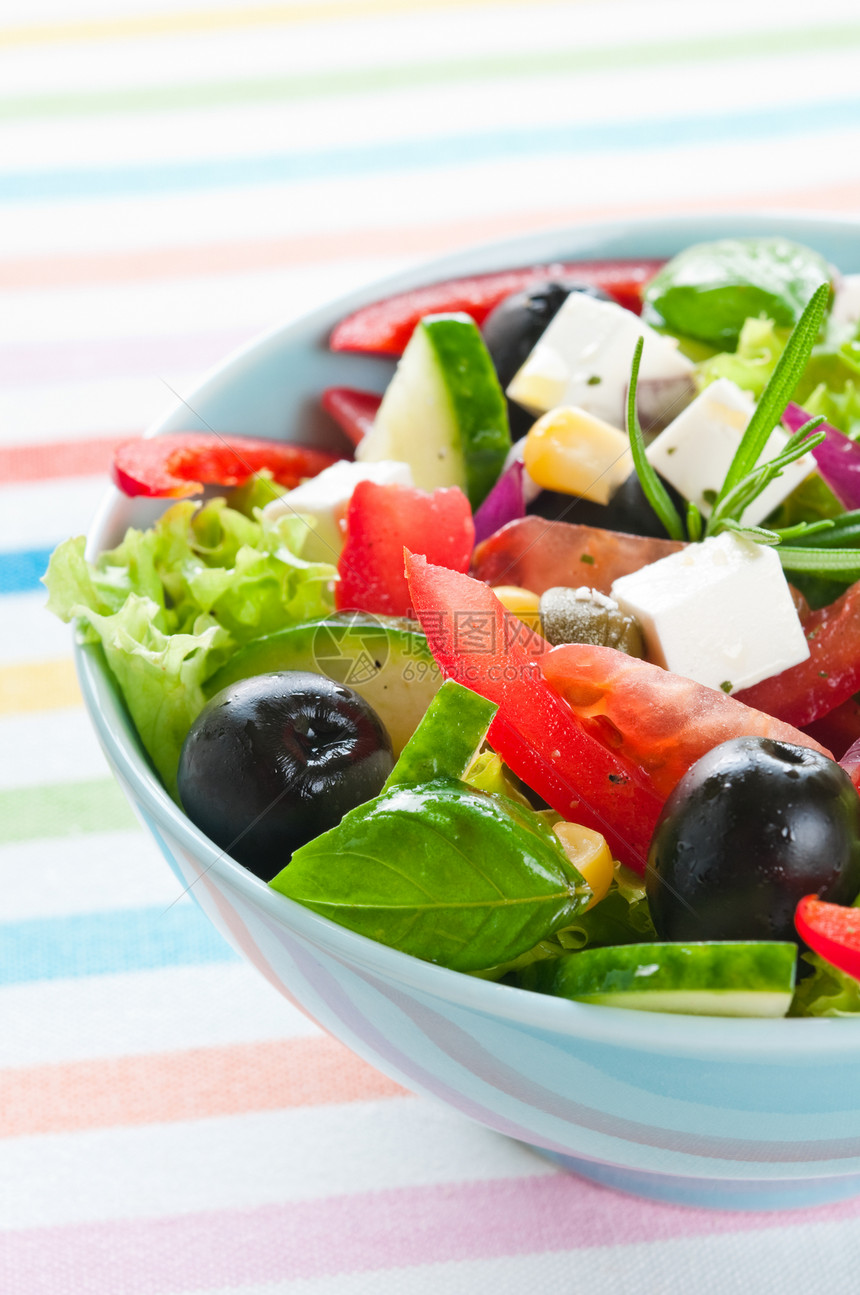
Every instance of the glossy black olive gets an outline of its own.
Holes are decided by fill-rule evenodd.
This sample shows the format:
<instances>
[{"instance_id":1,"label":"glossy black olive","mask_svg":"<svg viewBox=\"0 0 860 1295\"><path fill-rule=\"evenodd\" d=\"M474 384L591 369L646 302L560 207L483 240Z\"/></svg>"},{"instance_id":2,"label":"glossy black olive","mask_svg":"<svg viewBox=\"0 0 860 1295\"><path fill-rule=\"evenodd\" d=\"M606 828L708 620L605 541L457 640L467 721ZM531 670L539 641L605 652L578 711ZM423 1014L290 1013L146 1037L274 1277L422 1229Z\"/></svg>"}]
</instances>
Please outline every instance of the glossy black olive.
<instances>
[{"instance_id":1,"label":"glossy black olive","mask_svg":"<svg viewBox=\"0 0 860 1295\"><path fill-rule=\"evenodd\" d=\"M506 387L525 361L543 332L571 292L581 292L600 300L612 300L601 288L570 281L547 281L507 297L490 312L482 326L483 337L494 363L502 388ZM512 439L517 440L526 434L534 420L534 415L527 412L510 400L508 406Z\"/></svg>"},{"instance_id":2,"label":"glossy black olive","mask_svg":"<svg viewBox=\"0 0 860 1295\"><path fill-rule=\"evenodd\" d=\"M668 538L668 533L643 492L638 476L634 470L615 493L609 503L605 505L553 491L542 491L528 507L528 511L552 520L564 520L573 524L587 525L655 538ZM682 518L686 515L686 500L663 479L663 484Z\"/></svg>"},{"instance_id":3,"label":"glossy black olive","mask_svg":"<svg viewBox=\"0 0 860 1295\"><path fill-rule=\"evenodd\" d=\"M743 737L718 745L689 769L668 798L650 846L646 887L652 919L661 940L795 940L794 913L799 898L813 892L834 903L851 903L860 890L860 798L846 773L833 761L811 749L763 738Z\"/></svg>"},{"instance_id":4,"label":"glossy black olive","mask_svg":"<svg viewBox=\"0 0 860 1295\"><path fill-rule=\"evenodd\" d=\"M287 864L294 849L337 824L347 811L377 795L393 766L392 745L382 722L367 702L352 690L319 675L295 671L254 676L228 686L209 701L192 726L182 748L178 777L179 796L186 813L220 848L257 875L268 881Z\"/></svg>"}]
</instances>

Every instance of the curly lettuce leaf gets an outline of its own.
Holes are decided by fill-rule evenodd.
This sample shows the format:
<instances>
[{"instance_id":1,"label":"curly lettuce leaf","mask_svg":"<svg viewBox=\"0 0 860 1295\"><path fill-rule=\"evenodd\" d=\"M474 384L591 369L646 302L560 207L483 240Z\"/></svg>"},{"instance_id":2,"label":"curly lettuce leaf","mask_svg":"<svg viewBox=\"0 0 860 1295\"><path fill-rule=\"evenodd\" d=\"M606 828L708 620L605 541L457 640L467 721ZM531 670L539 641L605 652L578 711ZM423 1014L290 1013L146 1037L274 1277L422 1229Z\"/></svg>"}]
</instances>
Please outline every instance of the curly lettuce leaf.
<instances>
[{"instance_id":1,"label":"curly lettuce leaf","mask_svg":"<svg viewBox=\"0 0 860 1295\"><path fill-rule=\"evenodd\" d=\"M833 966L818 955L807 951L801 955L802 960L813 968L813 972L799 981L788 1015L793 1016L824 1016L839 1017L860 1014L860 981Z\"/></svg>"},{"instance_id":2,"label":"curly lettuce leaf","mask_svg":"<svg viewBox=\"0 0 860 1295\"><path fill-rule=\"evenodd\" d=\"M823 383L818 384L805 399L803 407L812 416L822 416L831 424L853 439L860 437L860 378L847 380L841 390L833 390Z\"/></svg>"},{"instance_id":3,"label":"curly lettuce leaf","mask_svg":"<svg viewBox=\"0 0 860 1295\"><path fill-rule=\"evenodd\" d=\"M189 728L206 701L202 683L232 655L235 645L229 633L210 617L199 615L191 633L166 634L155 625L156 603L132 593L118 612L106 617L81 604L73 612L100 639L108 665L116 679L143 744L171 796L177 797L176 780L180 751Z\"/></svg>"},{"instance_id":4,"label":"curly lettuce leaf","mask_svg":"<svg viewBox=\"0 0 860 1295\"><path fill-rule=\"evenodd\" d=\"M288 513L271 520L258 510L249 518L217 498L202 506L186 499L172 506L147 530L129 529L121 543L89 564L85 558L83 537L68 540L53 553L44 581L49 593L48 609L65 621L75 621L82 641L101 643L145 748L171 794L176 796L176 772L183 739L206 700L202 686L240 645L294 623L320 618L332 611L334 568L326 563L308 563L299 556L309 528L302 518Z\"/></svg>"},{"instance_id":5,"label":"curly lettuce leaf","mask_svg":"<svg viewBox=\"0 0 860 1295\"><path fill-rule=\"evenodd\" d=\"M771 320L764 318L748 318L741 328L737 347L734 352L720 352L700 362L696 367L695 378L700 391L721 376L727 378L759 399L783 352L790 333L788 328L777 328Z\"/></svg>"}]
</instances>

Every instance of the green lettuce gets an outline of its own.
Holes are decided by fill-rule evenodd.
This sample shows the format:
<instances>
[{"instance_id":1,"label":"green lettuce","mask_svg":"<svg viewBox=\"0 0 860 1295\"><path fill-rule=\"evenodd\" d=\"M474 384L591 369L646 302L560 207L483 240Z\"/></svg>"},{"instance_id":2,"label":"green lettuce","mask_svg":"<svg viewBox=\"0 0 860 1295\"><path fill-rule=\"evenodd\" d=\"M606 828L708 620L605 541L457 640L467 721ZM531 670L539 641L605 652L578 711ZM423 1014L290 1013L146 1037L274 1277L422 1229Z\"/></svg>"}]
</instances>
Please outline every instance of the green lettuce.
<instances>
[{"instance_id":1,"label":"green lettuce","mask_svg":"<svg viewBox=\"0 0 860 1295\"><path fill-rule=\"evenodd\" d=\"M807 951L801 955L802 960L813 968L812 973L799 981L788 1015L793 1016L828 1016L835 1017L848 1016L860 1013L860 981L837 969L818 955Z\"/></svg>"},{"instance_id":2,"label":"green lettuce","mask_svg":"<svg viewBox=\"0 0 860 1295\"><path fill-rule=\"evenodd\" d=\"M753 395L756 400L760 397L784 349L790 333L789 329L776 327L772 320L748 318L742 326L736 350L732 352L720 352L700 362L696 367L695 379L700 391L720 377L728 378Z\"/></svg>"},{"instance_id":3,"label":"green lettuce","mask_svg":"<svg viewBox=\"0 0 860 1295\"><path fill-rule=\"evenodd\" d=\"M833 425L850 436L860 434L860 338L850 329L830 323L823 338L814 348L792 398L811 415L822 415ZM696 365L695 378L698 388L702 390L719 377L729 378L758 399L784 350L790 331L777 326L768 318L748 318L742 326L736 351L713 354Z\"/></svg>"},{"instance_id":4,"label":"green lettuce","mask_svg":"<svg viewBox=\"0 0 860 1295\"><path fill-rule=\"evenodd\" d=\"M334 568L326 563L308 563L299 556L309 527L301 517L288 514L270 520L257 507L250 518L217 498L202 506L192 501L177 502L148 530L129 529L121 543L91 563L85 559L83 536L66 541L52 555L44 581L49 593L48 609L67 622L75 621L81 642L101 643L145 748L169 792L176 797L176 776L182 741L206 700L203 685L244 643L293 623L319 618L332 611Z\"/></svg>"}]
</instances>

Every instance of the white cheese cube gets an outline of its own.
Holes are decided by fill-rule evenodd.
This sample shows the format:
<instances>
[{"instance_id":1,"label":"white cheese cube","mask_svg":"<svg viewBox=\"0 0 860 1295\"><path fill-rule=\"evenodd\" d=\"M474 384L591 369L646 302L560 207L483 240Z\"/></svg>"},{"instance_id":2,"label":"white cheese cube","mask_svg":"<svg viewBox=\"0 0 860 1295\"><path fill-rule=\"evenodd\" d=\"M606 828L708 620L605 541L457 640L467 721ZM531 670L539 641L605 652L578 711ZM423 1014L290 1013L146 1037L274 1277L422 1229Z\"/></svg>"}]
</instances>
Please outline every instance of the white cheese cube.
<instances>
[{"instance_id":1,"label":"white cheese cube","mask_svg":"<svg viewBox=\"0 0 860 1295\"><path fill-rule=\"evenodd\" d=\"M726 533L693 545L615 581L610 591L622 610L636 618L643 632L649 659L669 670L710 687L734 693L806 660L810 651L775 549Z\"/></svg>"},{"instance_id":2,"label":"white cheese cube","mask_svg":"<svg viewBox=\"0 0 860 1295\"><path fill-rule=\"evenodd\" d=\"M678 349L675 340L658 333L631 312L615 303L599 301L583 293L574 292L569 295L506 390L510 398L536 414L541 414L558 405L575 405L621 429L625 427L625 405L635 347L639 337L645 338L639 373L640 378L670 378L691 374L693 365Z\"/></svg>"},{"instance_id":3,"label":"white cheese cube","mask_svg":"<svg viewBox=\"0 0 860 1295\"><path fill-rule=\"evenodd\" d=\"M305 516L314 525L301 552L304 560L337 563L344 541L341 524L355 486L362 480L369 480L379 484L413 485L409 464L391 460L363 463L344 460L335 463L266 506L265 515L276 517L288 512Z\"/></svg>"},{"instance_id":4,"label":"white cheese cube","mask_svg":"<svg viewBox=\"0 0 860 1295\"><path fill-rule=\"evenodd\" d=\"M707 517L712 511L712 500L719 490L754 410L753 397L729 379L720 377L711 384L659 434L646 450L647 457L656 471ZM741 520L748 525L758 525L817 467L811 452L792 462L745 509ZM785 448L789 436L779 427L775 427L759 459L760 463L772 459Z\"/></svg>"},{"instance_id":5,"label":"white cheese cube","mask_svg":"<svg viewBox=\"0 0 860 1295\"><path fill-rule=\"evenodd\" d=\"M849 326L856 326L860 321L860 274L851 274L843 277L837 286L830 315L830 319L833 324Z\"/></svg>"}]
</instances>

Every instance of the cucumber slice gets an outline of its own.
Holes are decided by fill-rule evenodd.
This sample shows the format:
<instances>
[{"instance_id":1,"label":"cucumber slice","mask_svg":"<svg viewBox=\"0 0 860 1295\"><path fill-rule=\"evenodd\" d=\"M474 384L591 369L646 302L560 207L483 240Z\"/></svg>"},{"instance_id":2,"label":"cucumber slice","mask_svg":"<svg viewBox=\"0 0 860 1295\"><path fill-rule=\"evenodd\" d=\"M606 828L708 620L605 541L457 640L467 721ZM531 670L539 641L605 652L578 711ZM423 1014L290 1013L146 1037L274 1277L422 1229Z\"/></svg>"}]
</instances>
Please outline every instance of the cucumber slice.
<instances>
[{"instance_id":1,"label":"cucumber slice","mask_svg":"<svg viewBox=\"0 0 860 1295\"><path fill-rule=\"evenodd\" d=\"M797 946L790 942L748 942L657 943L588 949L526 967L517 979L522 987L579 1001L640 1010L701 1015L774 1017L786 1015L794 989Z\"/></svg>"},{"instance_id":2,"label":"cucumber slice","mask_svg":"<svg viewBox=\"0 0 860 1295\"><path fill-rule=\"evenodd\" d=\"M392 618L350 613L295 625L253 641L238 651L205 685L208 698L227 685L247 677L287 670L310 670L354 689L374 708L388 731L395 756L399 755L414 732L443 679L423 634L407 622Z\"/></svg>"},{"instance_id":3,"label":"cucumber slice","mask_svg":"<svg viewBox=\"0 0 860 1295\"><path fill-rule=\"evenodd\" d=\"M362 461L397 460L409 463L416 487L428 491L447 486L460 486L475 509L498 478L511 445L505 399L491 358L475 322L465 313L424 317L417 326L384 395L372 428L358 445L355 458Z\"/></svg>"},{"instance_id":4,"label":"cucumber slice","mask_svg":"<svg viewBox=\"0 0 860 1295\"><path fill-rule=\"evenodd\" d=\"M383 793L395 787L423 784L442 778L462 779L477 754L498 709L496 704L452 680L446 680L435 695L418 727L402 753L383 788Z\"/></svg>"}]
</instances>

